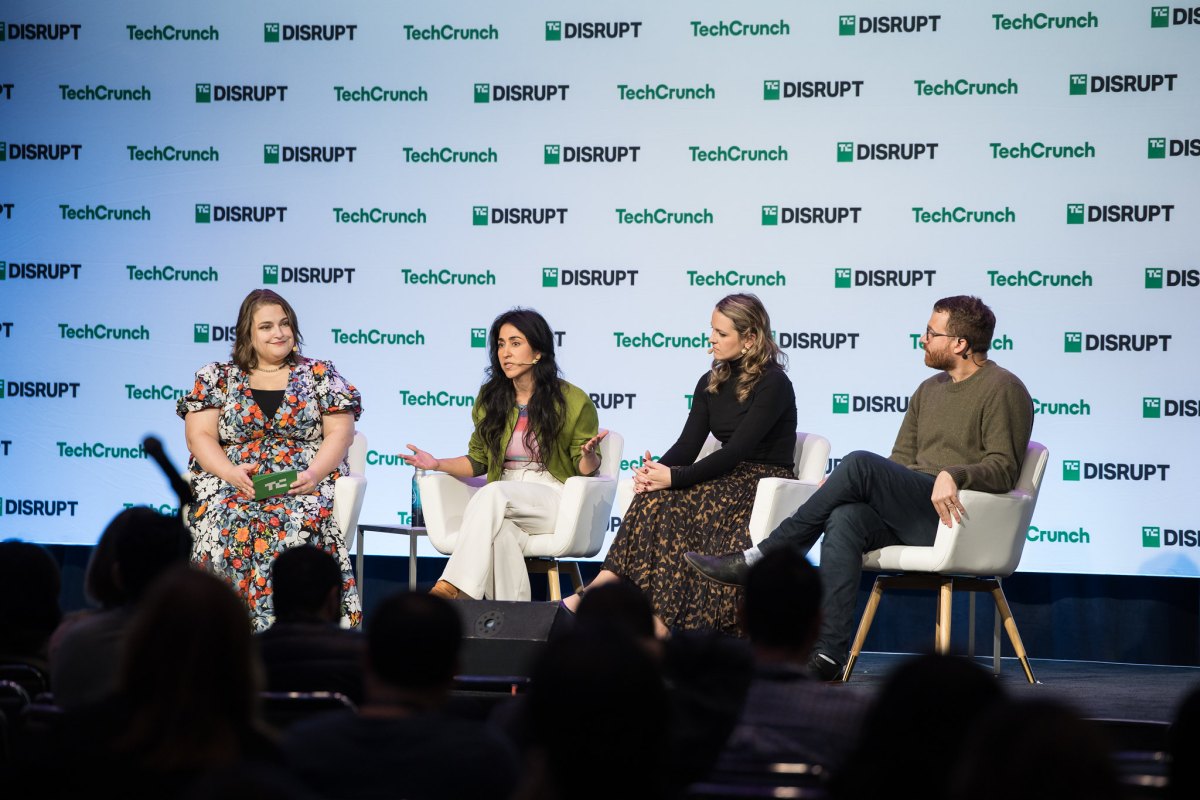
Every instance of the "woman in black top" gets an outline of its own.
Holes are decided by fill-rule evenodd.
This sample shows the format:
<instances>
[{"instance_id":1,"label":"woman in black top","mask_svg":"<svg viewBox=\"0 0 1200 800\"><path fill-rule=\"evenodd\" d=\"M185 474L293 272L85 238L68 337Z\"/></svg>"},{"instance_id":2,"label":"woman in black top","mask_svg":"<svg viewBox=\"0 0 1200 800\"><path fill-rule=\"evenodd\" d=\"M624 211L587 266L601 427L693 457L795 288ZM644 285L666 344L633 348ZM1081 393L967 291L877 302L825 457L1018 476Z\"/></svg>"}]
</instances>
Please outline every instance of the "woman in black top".
<instances>
[{"instance_id":1,"label":"woman in black top","mask_svg":"<svg viewBox=\"0 0 1200 800\"><path fill-rule=\"evenodd\" d=\"M657 463L648 454L634 476L635 494L594 586L624 577L634 582L650 597L662 633L670 629L705 629L737 634L736 601L738 589L709 582L684 563L684 552L727 552L751 546L747 528L759 480L766 477L792 477L797 415L792 384L784 372L786 358L772 338L769 315L755 294L733 294L722 299L712 313L712 368L697 382L688 419L679 438ZM699 461L695 460L710 432L723 446ZM579 601L578 595L563 602L573 612ZM705 550L722 544L726 549Z\"/></svg>"}]
</instances>

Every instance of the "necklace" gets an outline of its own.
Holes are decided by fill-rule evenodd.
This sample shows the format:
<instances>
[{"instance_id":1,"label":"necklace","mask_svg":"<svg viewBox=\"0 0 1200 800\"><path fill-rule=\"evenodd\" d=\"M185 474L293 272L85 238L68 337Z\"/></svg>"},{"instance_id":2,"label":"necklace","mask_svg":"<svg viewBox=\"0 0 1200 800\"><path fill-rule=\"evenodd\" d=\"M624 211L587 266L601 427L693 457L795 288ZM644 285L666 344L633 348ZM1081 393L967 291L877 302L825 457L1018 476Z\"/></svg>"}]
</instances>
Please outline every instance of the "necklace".
<instances>
[{"instance_id":1,"label":"necklace","mask_svg":"<svg viewBox=\"0 0 1200 800\"><path fill-rule=\"evenodd\" d=\"M291 365L285 361L277 367L272 369L268 369L257 365L254 369L260 372L267 373L274 373L282 370Z\"/></svg>"}]
</instances>

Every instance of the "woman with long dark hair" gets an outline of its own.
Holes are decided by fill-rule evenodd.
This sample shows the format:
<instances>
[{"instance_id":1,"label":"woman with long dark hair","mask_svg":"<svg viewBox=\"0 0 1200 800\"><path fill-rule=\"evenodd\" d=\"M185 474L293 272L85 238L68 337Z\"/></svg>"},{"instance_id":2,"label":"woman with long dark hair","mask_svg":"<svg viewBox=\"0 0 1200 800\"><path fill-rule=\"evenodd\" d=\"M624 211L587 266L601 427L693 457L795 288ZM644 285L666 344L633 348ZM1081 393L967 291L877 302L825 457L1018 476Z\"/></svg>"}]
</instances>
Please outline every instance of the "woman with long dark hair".
<instances>
[{"instance_id":1,"label":"woman with long dark hair","mask_svg":"<svg viewBox=\"0 0 1200 800\"><path fill-rule=\"evenodd\" d=\"M759 298L751 294L731 294L718 302L711 316L712 367L701 376L694 390L690 413L677 442L655 463L648 452L634 475L635 495L593 586L627 577L645 591L653 605L660 635L673 628L717 630L737 634L736 589L707 581L684 563L683 553L725 543L727 551L750 546L748 525L759 480L768 477L792 477L797 416L793 386L784 371L786 358L774 340L769 317ZM723 443L721 448L697 461L697 457L710 433ZM578 595L566 599L563 604L573 612L580 599Z\"/></svg>"},{"instance_id":2,"label":"woman with long dark hair","mask_svg":"<svg viewBox=\"0 0 1200 800\"><path fill-rule=\"evenodd\" d=\"M409 443L413 454L403 456L406 463L419 469L442 471L461 479L487 474L488 484L475 493L465 509L459 539L433 594L449 598L529 600L530 588L521 547L523 537L552 532L564 482L571 476L594 474L600 467L599 443L608 431L598 431L597 411L586 393L562 379L555 359L553 331L536 310L516 308L497 316L488 334L489 368L471 412L475 427L465 455L441 460Z\"/></svg>"}]
</instances>

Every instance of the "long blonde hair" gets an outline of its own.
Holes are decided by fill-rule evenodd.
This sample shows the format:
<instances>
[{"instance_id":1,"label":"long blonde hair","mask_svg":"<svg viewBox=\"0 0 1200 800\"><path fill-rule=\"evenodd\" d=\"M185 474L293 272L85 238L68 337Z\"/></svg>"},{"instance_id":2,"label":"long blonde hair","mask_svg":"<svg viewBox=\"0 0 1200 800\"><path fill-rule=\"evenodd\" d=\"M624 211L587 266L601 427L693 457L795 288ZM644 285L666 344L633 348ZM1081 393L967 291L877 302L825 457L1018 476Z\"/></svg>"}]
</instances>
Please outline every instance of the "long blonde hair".
<instances>
[{"instance_id":1,"label":"long blonde hair","mask_svg":"<svg viewBox=\"0 0 1200 800\"><path fill-rule=\"evenodd\" d=\"M740 358L741 368L736 391L738 402L745 402L765 372L772 367L786 369L787 357L775 342L768 313L759 298L755 294L741 293L725 296L716 305L716 310L728 318L739 335L744 339L752 334L756 338ZM722 385L731 375L731 368L726 361L714 361L708 380L707 393L716 394Z\"/></svg>"}]
</instances>

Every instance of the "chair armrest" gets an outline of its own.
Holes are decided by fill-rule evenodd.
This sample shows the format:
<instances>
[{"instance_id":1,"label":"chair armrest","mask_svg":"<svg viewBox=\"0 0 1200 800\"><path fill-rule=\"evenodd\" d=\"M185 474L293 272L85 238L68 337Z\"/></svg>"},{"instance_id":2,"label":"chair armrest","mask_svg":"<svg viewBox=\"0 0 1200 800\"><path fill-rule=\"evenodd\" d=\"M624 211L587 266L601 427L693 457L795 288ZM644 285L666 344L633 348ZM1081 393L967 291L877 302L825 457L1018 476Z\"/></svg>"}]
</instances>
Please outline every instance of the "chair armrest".
<instances>
[{"instance_id":1,"label":"chair armrest","mask_svg":"<svg viewBox=\"0 0 1200 800\"><path fill-rule=\"evenodd\" d=\"M750 540L756 545L764 539L785 519L793 513L816 492L819 484L816 480L801 480L771 477L760 479L749 524Z\"/></svg>"},{"instance_id":2,"label":"chair armrest","mask_svg":"<svg viewBox=\"0 0 1200 800\"><path fill-rule=\"evenodd\" d=\"M598 553L603 543L617 489L617 481L609 477L575 477L568 478L564 485L553 535L530 536L523 549L527 556L574 557L590 557Z\"/></svg>"},{"instance_id":3,"label":"chair armrest","mask_svg":"<svg viewBox=\"0 0 1200 800\"><path fill-rule=\"evenodd\" d=\"M447 554L452 553L460 530L464 511L471 497L487 480L483 478L460 480L446 473L430 472L419 478L419 487L422 509L430 542L440 553Z\"/></svg>"},{"instance_id":4,"label":"chair armrest","mask_svg":"<svg viewBox=\"0 0 1200 800\"><path fill-rule=\"evenodd\" d=\"M614 516L624 517L635 495L633 478L625 478L618 481L617 486L616 495L613 506L612 512Z\"/></svg>"},{"instance_id":5,"label":"chair armrest","mask_svg":"<svg viewBox=\"0 0 1200 800\"><path fill-rule=\"evenodd\" d=\"M966 512L962 521L949 528L939 523L934 549L943 551L943 570L961 574L995 575L1005 577L1013 572L1018 565L1035 505L1034 497L1025 491L1016 490L1003 494L995 494L963 489L958 496Z\"/></svg>"},{"instance_id":6,"label":"chair armrest","mask_svg":"<svg viewBox=\"0 0 1200 800\"><path fill-rule=\"evenodd\" d=\"M332 513L343 537L343 541L349 543L354 541L357 523L364 500L367 479L364 475L352 474L338 477L334 484L334 500Z\"/></svg>"}]
</instances>

